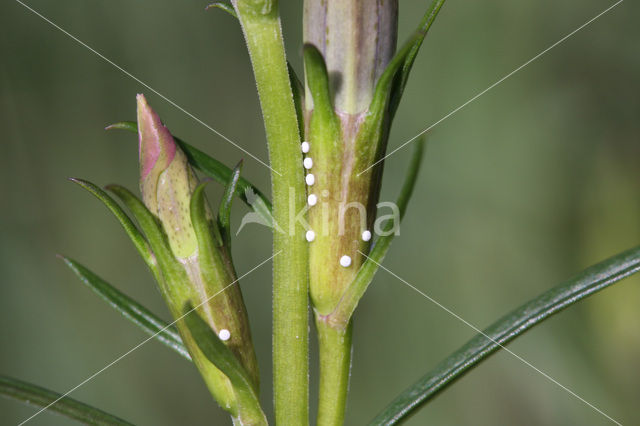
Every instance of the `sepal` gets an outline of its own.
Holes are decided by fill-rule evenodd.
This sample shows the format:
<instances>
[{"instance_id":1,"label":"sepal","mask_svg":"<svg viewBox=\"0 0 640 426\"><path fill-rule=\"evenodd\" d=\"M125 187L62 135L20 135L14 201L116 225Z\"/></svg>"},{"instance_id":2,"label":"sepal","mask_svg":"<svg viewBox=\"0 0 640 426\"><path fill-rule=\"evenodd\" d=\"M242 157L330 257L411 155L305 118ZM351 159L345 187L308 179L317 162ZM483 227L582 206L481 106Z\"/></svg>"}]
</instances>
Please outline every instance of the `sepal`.
<instances>
[{"instance_id":1,"label":"sepal","mask_svg":"<svg viewBox=\"0 0 640 426\"><path fill-rule=\"evenodd\" d=\"M250 376L243 366L229 348L208 325L191 303L186 303L183 309L182 319L199 349L206 358L229 379L236 399L236 406L231 413L235 420L241 425L267 425L266 417L261 408L256 388Z\"/></svg>"},{"instance_id":2,"label":"sepal","mask_svg":"<svg viewBox=\"0 0 640 426\"><path fill-rule=\"evenodd\" d=\"M236 166L225 188L219 208L217 223L220 233L222 239L222 243L229 254L231 250L231 241L230 222L231 208L234 195L236 191L242 167L242 160Z\"/></svg>"},{"instance_id":3,"label":"sepal","mask_svg":"<svg viewBox=\"0 0 640 426\"><path fill-rule=\"evenodd\" d=\"M156 278L159 273L157 262L153 253L145 237L138 229L121 207L105 192L97 186L88 181L76 178L69 178L69 180L77 184L87 190L102 202L114 215L120 223L143 259Z\"/></svg>"}]
</instances>

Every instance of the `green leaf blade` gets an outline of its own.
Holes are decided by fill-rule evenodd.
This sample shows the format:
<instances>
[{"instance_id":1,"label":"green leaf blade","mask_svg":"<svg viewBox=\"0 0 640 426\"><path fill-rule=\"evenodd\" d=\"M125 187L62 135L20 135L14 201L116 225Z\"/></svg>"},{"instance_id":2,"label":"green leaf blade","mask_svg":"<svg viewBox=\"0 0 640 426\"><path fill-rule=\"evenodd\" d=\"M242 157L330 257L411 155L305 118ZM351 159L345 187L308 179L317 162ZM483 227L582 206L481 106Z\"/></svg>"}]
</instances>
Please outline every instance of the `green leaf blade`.
<instances>
[{"instance_id":1,"label":"green leaf blade","mask_svg":"<svg viewBox=\"0 0 640 426\"><path fill-rule=\"evenodd\" d=\"M428 32L439 13L446 0L433 0L424 16L416 33L418 36L410 41L411 47L404 57L402 67L399 76L395 82L395 86L392 92L390 103L390 113L393 118L398 107L409 77L413 64L418 53Z\"/></svg>"},{"instance_id":2,"label":"green leaf blade","mask_svg":"<svg viewBox=\"0 0 640 426\"><path fill-rule=\"evenodd\" d=\"M307 84L313 100L313 108L314 114L320 114L323 121L335 120L334 115L335 115L332 103L332 97L330 92L329 77L325 62L321 52L313 44L305 44L303 50L303 56L305 67L305 72Z\"/></svg>"},{"instance_id":3,"label":"green leaf blade","mask_svg":"<svg viewBox=\"0 0 640 426\"><path fill-rule=\"evenodd\" d=\"M163 263L173 264L175 261L165 235L157 219L133 193L127 189L116 184L105 187L110 191L120 198L130 211L142 229L152 249L156 254L162 269L166 271L168 268L162 267Z\"/></svg>"},{"instance_id":4,"label":"green leaf blade","mask_svg":"<svg viewBox=\"0 0 640 426\"><path fill-rule=\"evenodd\" d=\"M84 424L90 425L109 426L133 426L133 424L113 415L69 397L33 384L26 382L4 375L0 375L0 394L27 404L44 408L78 421Z\"/></svg>"},{"instance_id":5,"label":"green leaf blade","mask_svg":"<svg viewBox=\"0 0 640 426\"><path fill-rule=\"evenodd\" d=\"M151 213L146 207L143 202L127 189L119 185L109 185L106 188L120 198L120 199L127 207L138 223L145 235L156 257L161 272L161 276L156 277L159 286L167 302L174 300L180 300L181 294L187 291L185 284L188 280L185 270L182 265L174 256L166 235L156 216ZM169 304L170 309L179 311L180 307Z\"/></svg>"},{"instance_id":6,"label":"green leaf blade","mask_svg":"<svg viewBox=\"0 0 640 426\"><path fill-rule=\"evenodd\" d=\"M292 92L295 107L299 130L301 140L304 139L304 115L303 111L304 105L304 87L292 66L287 62L288 69Z\"/></svg>"},{"instance_id":7,"label":"green leaf blade","mask_svg":"<svg viewBox=\"0 0 640 426\"><path fill-rule=\"evenodd\" d=\"M184 358L191 361L191 358L179 335L176 330L140 304L115 288L88 269L79 263L66 257L61 256L62 259L73 272L78 276L80 280L90 288L111 306L118 311L125 317L140 327L147 333L154 337L162 343L174 350Z\"/></svg>"},{"instance_id":8,"label":"green leaf blade","mask_svg":"<svg viewBox=\"0 0 640 426\"><path fill-rule=\"evenodd\" d=\"M373 97L369 109L370 117L366 120L371 123L375 123L379 122L388 110L392 121L398 107L400 100L408 79L413 64L425 37L446 0L433 0L422 20L419 27L413 34L408 41L404 43L391 60L383 73L377 81Z\"/></svg>"},{"instance_id":9,"label":"green leaf blade","mask_svg":"<svg viewBox=\"0 0 640 426\"><path fill-rule=\"evenodd\" d=\"M147 265L155 275L159 274L158 265L146 239L133 222L119 205L104 191L97 186L90 182L82 179L74 178L70 178L71 181L82 187L99 199L114 215L122 226L143 259Z\"/></svg>"},{"instance_id":10,"label":"green leaf blade","mask_svg":"<svg viewBox=\"0 0 640 426\"><path fill-rule=\"evenodd\" d=\"M514 310L491 325L482 333L477 335L398 396L372 421L370 425L392 425L401 422L482 361L528 330L557 313L585 298L604 289L621 280L640 271L640 246L616 255L585 270L575 277L551 289Z\"/></svg>"},{"instance_id":11,"label":"green leaf blade","mask_svg":"<svg viewBox=\"0 0 640 426\"><path fill-rule=\"evenodd\" d=\"M235 167L229 180L226 185L219 208L218 219L218 224L224 245L227 247L230 253L231 242L230 219L232 202L237 186L242 168L242 160Z\"/></svg>"},{"instance_id":12,"label":"green leaf blade","mask_svg":"<svg viewBox=\"0 0 640 426\"><path fill-rule=\"evenodd\" d=\"M237 19L238 17L235 11L231 5L225 2L221 1L217 1L210 4L204 10L208 10L212 8L217 8L222 10L226 12L230 15Z\"/></svg>"}]
</instances>

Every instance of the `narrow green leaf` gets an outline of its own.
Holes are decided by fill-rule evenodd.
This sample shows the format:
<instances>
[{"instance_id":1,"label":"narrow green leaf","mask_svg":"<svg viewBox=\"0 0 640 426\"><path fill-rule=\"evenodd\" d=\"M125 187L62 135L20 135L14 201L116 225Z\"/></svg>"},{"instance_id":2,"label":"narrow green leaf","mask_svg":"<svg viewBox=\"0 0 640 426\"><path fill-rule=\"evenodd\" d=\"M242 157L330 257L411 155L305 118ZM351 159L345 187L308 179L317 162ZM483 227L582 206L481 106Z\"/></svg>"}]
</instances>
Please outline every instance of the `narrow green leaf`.
<instances>
[{"instance_id":1,"label":"narrow green leaf","mask_svg":"<svg viewBox=\"0 0 640 426\"><path fill-rule=\"evenodd\" d=\"M586 269L575 277L549 290L511 312L494 323L440 363L434 369L404 391L395 399L372 421L371 425L392 425L404 420L474 367L517 337L548 318L579 301L631 275L640 271L640 245L612 257Z\"/></svg>"},{"instance_id":2,"label":"narrow green leaf","mask_svg":"<svg viewBox=\"0 0 640 426\"><path fill-rule=\"evenodd\" d=\"M358 271L354 279L347 288L336 308L326 319L333 326L346 327L360 300L366 291L386 254L395 235L392 231L395 225L392 220L384 225L383 234L376 239L365 261ZM404 217L408 204L413 192L422 161L424 150L425 138L421 137L415 143L410 165L409 165L401 191L396 202L401 219Z\"/></svg>"},{"instance_id":3,"label":"narrow green leaf","mask_svg":"<svg viewBox=\"0 0 640 426\"><path fill-rule=\"evenodd\" d=\"M388 108L392 119L398 106L403 91L415 58L423 42L425 37L443 5L446 0L433 0L429 8L423 18L419 27L405 44L398 50L377 82L369 110L370 115L366 120L371 123L380 123Z\"/></svg>"},{"instance_id":4,"label":"narrow green leaf","mask_svg":"<svg viewBox=\"0 0 640 426\"><path fill-rule=\"evenodd\" d=\"M33 406L42 407L78 421L84 424L106 426L112 425L123 426L132 426L132 424L113 415L69 397L33 384L29 383L4 375L0 375L0 394Z\"/></svg>"},{"instance_id":5,"label":"narrow green leaf","mask_svg":"<svg viewBox=\"0 0 640 426\"><path fill-rule=\"evenodd\" d=\"M224 164L201 151L178 138L174 136L176 142L186 155L190 164L194 167L224 186L229 180L232 174L232 170ZM237 184L236 195L239 197L263 219L265 223L270 224L274 222L271 213L272 207L270 201L259 189L241 176ZM112 124L106 128L107 130L116 129L126 130L137 134L137 123L128 121Z\"/></svg>"},{"instance_id":6,"label":"narrow green leaf","mask_svg":"<svg viewBox=\"0 0 640 426\"><path fill-rule=\"evenodd\" d=\"M159 273L158 266L155 258L145 238L128 216L120 206L108 194L98 187L90 182L85 180L74 178L70 178L71 181L79 185L91 193L97 198L104 203L115 216L120 223L147 265L156 277Z\"/></svg>"},{"instance_id":7,"label":"narrow green leaf","mask_svg":"<svg viewBox=\"0 0 640 426\"><path fill-rule=\"evenodd\" d=\"M176 286L182 286L186 281L186 274L184 268L178 262L173 255L165 234L156 218L144 205L137 197L124 187L117 185L109 185L106 188L118 196L131 212L145 235L152 249L156 256L163 277L157 281L162 291L170 293L181 290ZM167 300L177 300L178 298L167 293Z\"/></svg>"},{"instance_id":8,"label":"narrow green leaf","mask_svg":"<svg viewBox=\"0 0 640 426\"><path fill-rule=\"evenodd\" d=\"M335 113L333 108L330 90L329 79L324 59L320 51L313 44L305 44L303 50L306 81L313 100L313 107L314 115L319 114L322 118L323 122L334 119Z\"/></svg>"},{"instance_id":9,"label":"narrow green leaf","mask_svg":"<svg viewBox=\"0 0 640 426\"><path fill-rule=\"evenodd\" d=\"M390 113L392 118L394 116L399 104L414 62L417 55L423 43L425 37L436 18L443 5L446 0L433 0L427 11L423 17L417 32L420 36L415 39L410 40L411 48L404 58L401 71L395 81L391 96L390 105Z\"/></svg>"},{"instance_id":10,"label":"narrow green leaf","mask_svg":"<svg viewBox=\"0 0 640 426\"><path fill-rule=\"evenodd\" d=\"M218 224L223 242L230 254L231 251L231 243L230 220L232 202L237 186L239 180L242 167L242 161L240 161L234 169L231 177L226 186L219 208L218 219Z\"/></svg>"},{"instance_id":11,"label":"narrow green leaf","mask_svg":"<svg viewBox=\"0 0 640 426\"><path fill-rule=\"evenodd\" d=\"M177 352L187 360L191 360L190 356L174 326L170 326L143 306L123 293L77 262L66 257L61 256L62 259L79 278L97 294L125 317L140 327L147 333L155 337L161 342Z\"/></svg>"},{"instance_id":12,"label":"narrow green leaf","mask_svg":"<svg viewBox=\"0 0 640 426\"><path fill-rule=\"evenodd\" d=\"M160 252L166 252L165 256L169 255L170 248L166 240L166 238L157 219L144 205L136 196L127 189L119 185L112 184L105 187L118 196L131 212L144 232L152 248L161 247L166 248Z\"/></svg>"},{"instance_id":13,"label":"narrow green leaf","mask_svg":"<svg viewBox=\"0 0 640 426\"><path fill-rule=\"evenodd\" d=\"M364 170L357 175L359 175L370 169L375 165L379 166L372 172L378 175L376 179L381 179L382 167L381 158L384 154L393 117L389 113L389 103L398 73L402 66L404 57L409 53L415 41L421 36L417 33L398 51L378 80L365 118L358 132L356 143L356 150L364 154L362 158Z\"/></svg>"},{"instance_id":14,"label":"narrow green leaf","mask_svg":"<svg viewBox=\"0 0 640 426\"><path fill-rule=\"evenodd\" d=\"M321 52L315 46L305 43L304 50L305 77L307 82L307 86L313 102L313 112L310 116L307 127L307 140L312 144L314 152L314 159L329 165L325 171L331 174L331 170L338 174L340 169L336 166L341 163L344 147L342 143L341 121L334 110L328 74L325 62Z\"/></svg>"},{"instance_id":15,"label":"narrow green leaf","mask_svg":"<svg viewBox=\"0 0 640 426\"><path fill-rule=\"evenodd\" d=\"M228 377L234 386L246 387L250 390L253 391L248 375L231 350L224 344L191 304L187 302L183 312L184 316L183 318L188 328L198 347L210 362L211 362Z\"/></svg>"},{"instance_id":16,"label":"narrow green leaf","mask_svg":"<svg viewBox=\"0 0 640 426\"><path fill-rule=\"evenodd\" d=\"M121 122L114 123L105 127L105 130L124 130L138 134L137 123L133 121L123 121ZM175 135L174 138L175 140Z\"/></svg>"},{"instance_id":17,"label":"narrow green leaf","mask_svg":"<svg viewBox=\"0 0 640 426\"><path fill-rule=\"evenodd\" d=\"M295 107L299 130L301 140L304 140L304 117L303 113L304 103L304 87L302 83L295 72L292 66L287 62L288 69L294 103Z\"/></svg>"},{"instance_id":18,"label":"narrow green leaf","mask_svg":"<svg viewBox=\"0 0 640 426\"><path fill-rule=\"evenodd\" d=\"M206 302L206 309L211 312L206 316L211 326L215 328L224 326L233 336L233 343L228 342L243 363L255 386L256 393L259 387L259 374L258 369L248 325L248 319L239 286L237 276L231 257L229 246L221 246L218 226L212 219L206 207L206 201L204 193L206 182L202 182L195 189L192 195L190 205L191 222L197 239L198 247L198 253L197 260L200 279L199 283L201 295L190 299ZM207 295L218 295L216 301L211 300Z\"/></svg>"},{"instance_id":19,"label":"narrow green leaf","mask_svg":"<svg viewBox=\"0 0 640 426\"><path fill-rule=\"evenodd\" d=\"M211 8L217 8L222 10L226 12L237 19L238 18L236 13L232 6L226 2L218 1L219 2L214 2L208 5L205 9L206 10L210 9Z\"/></svg>"},{"instance_id":20,"label":"narrow green leaf","mask_svg":"<svg viewBox=\"0 0 640 426\"><path fill-rule=\"evenodd\" d=\"M240 362L229 348L220 340L216 334L200 316L197 311L191 304L186 303L183 313L183 319L198 347L205 357L229 378L238 402L238 410L244 421L249 421L249 424L266 424L266 418L261 408L257 394L252 384L252 380Z\"/></svg>"},{"instance_id":21,"label":"narrow green leaf","mask_svg":"<svg viewBox=\"0 0 640 426\"><path fill-rule=\"evenodd\" d=\"M414 43L420 39L421 33L414 33L412 37L402 47L391 60L377 82L369 109L369 114L367 118L367 122L377 123L381 122L387 110L388 103L398 71L402 68L405 58L412 49Z\"/></svg>"},{"instance_id":22,"label":"narrow green leaf","mask_svg":"<svg viewBox=\"0 0 640 426\"><path fill-rule=\"evenodd\" d=\"M190 214L191 220L197 240L199 253L198 258L202 275L221 289L228 279L228 275L224 270L225 267L219 251L214 242L216 239L218 245L222 245L222 238L219 232L218 224L212 223L206 207L206 200L204 194L204 188L208 182L201 182L195 189L191 197L190 206Z\"/></svg>"}]
</instances>

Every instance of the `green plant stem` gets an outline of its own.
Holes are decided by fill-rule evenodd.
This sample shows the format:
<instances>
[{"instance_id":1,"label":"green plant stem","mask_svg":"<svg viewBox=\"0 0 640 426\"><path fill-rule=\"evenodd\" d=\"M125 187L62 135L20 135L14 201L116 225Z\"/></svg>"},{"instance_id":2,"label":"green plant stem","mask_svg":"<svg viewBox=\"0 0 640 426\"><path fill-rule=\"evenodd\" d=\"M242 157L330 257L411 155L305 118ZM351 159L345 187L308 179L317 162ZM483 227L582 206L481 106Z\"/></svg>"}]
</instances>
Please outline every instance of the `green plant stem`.
<instances>
[{"instance_id":1,"label":"green plant stem","mask_svg":"<svg viewBox=\"0 0 640 426\"><path fill-rule=\"evenodd\" d=\"M306 207L306 195L301 159L299 130L285 54L276 1L234 0L233 4L242 26L251 59L258 90L265 125L272 171L273 215L275 221L284 232L274 229L273 322L273 347L275 415L277 424L308 425L308 252L302 224L295 222L295 215Z\"/></svg>"},{"instance_id":2,"label":"green plant stem","mask_svg":"<svg viewBox=\"0 0 640 426\"><path fill-rule=\"evenodd\" d=\"M343 426L345 413L351 362L352 332L352 321L345 328L334 328L317 316L316 323L319 345L320 376L319 393L319 401L317 421L317 426Z\"/></svg>"},{"instance_id":3,"label":"green plant stem","mask_svg":"<svg viewBox=\"0 0 640 426\"><path fill-rule=\"evenodd\" d=\"M588 268L575 277L551 289L516 309L494 323L440 363L434 369L404 391L397 397L372 421L370 425L394 425L404 420L482 361L531 328L577 302L627 277L640 271L640 246L621 253Z\"/></svg>"}]
</instances>

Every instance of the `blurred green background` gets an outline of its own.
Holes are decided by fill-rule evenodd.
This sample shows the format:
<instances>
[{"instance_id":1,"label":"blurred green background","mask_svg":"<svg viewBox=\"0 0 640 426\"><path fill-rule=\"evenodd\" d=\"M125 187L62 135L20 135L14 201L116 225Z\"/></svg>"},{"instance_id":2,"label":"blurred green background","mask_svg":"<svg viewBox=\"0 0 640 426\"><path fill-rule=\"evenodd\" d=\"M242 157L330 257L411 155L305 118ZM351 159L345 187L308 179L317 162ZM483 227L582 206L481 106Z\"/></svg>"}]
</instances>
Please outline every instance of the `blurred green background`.
<instances>
[{"instance_id":1,"label":"blurred green background","mask_svg":"<svg viewBox=\"0 0 640 426\"><path fill-rule=\"evenodd\" d=\"M402 230L384 265L481 329L498 317L587 266L640 242L640 50L640 4L627 1L435 128L431 134L425 166ZM5 0L0 7L0 127L2 134L0 161L0 371L63 393L147 337L87 289L54 255L59 252L74 258L163 316L169 318L147 270L115 220L101 204L65 178L82 177L101 185L117 182L136 189L137 155L135 135L104 132L107 123L135 118L135 94L143 91L173 132L230 165L245 157L244 174L268 193L268 170L19 4ZM207 2L139 1L29 0L30 6L264 161L267 153L256 92L240 30L235 21L220 10L203 11ZM568 1L524 0L450 1L446 4L420 54L393 129L390 146L396 147L612 4L603 0ZM629 279L569 309L515 342L509 348L623 424L640 424L637 404L640 393L640 278ZM381 270L357 312L348 424L362 425L395 395L473 335L473 330ZM606 425L608 420L507 353L499 353L462 379L408 422L415 425ZM193 367L157 342L147 343L71 395L141 425L192 425L229 424L228 418L211 399ZM264 403L271 415L270 264L242 279L261 367ZM271 239L267 228L251 224L235 239L234 252L241 275L270 255ZM301 72L301 2L280 2L290 60ZM382 200L395 199L411 149L405 149L388 159ZM428 1L403 0L400 13L401 41L413 30ZM36 411L0 397L0 424L15 425ZM28 423L34 425L69 425L67 419L45 412ZM247 209L237 202L234 228ZM211 184L212 200L222 192Z\"/></svg>"}]
</instances>

